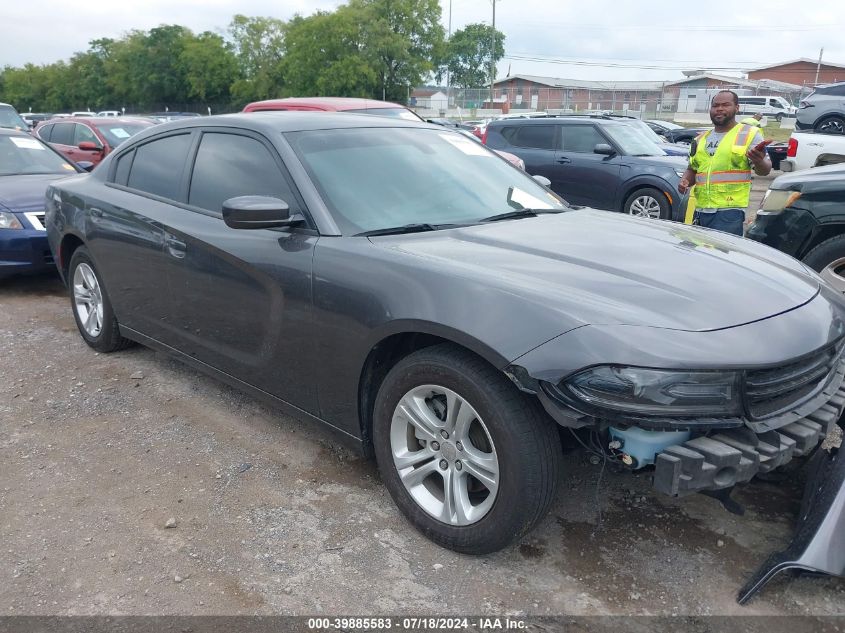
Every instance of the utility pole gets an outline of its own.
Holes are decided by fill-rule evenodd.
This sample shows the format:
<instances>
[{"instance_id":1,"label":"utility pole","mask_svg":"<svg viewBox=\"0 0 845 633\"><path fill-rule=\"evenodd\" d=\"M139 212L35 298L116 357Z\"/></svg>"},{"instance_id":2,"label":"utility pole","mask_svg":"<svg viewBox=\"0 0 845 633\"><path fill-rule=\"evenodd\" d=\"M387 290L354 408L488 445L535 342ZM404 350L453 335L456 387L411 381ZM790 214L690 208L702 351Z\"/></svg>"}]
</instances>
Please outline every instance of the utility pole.
<instances>
[{"instance_id":1,"label":"utility pole","mask_svg":"<svg viewBox=\"0 0 845 633\"><path fill-rule=\"evenodd\" d=\"M447 115L450 104L450 90L451 86L450 81L450 72L447 60L446 77L447 99ZM447 47L451 37L452 11L452 0L449 0L449 9L448 26Z\"/></svg>"},{"instance_id":2,"label":"utility pole","mask_svg":"<svg viewBox=\"0 0 845 633\"><path fill-rule=\"evenodd\" d=\"M496 4L497 0L491 0L493 5L492 18L491 50L490 73L490 107L493 108L494 96L495 64L495 52L496 30Z\"/></svg>"},{"instance_id":3,"label":"utility pole","mask_svg":"<svg viewBox=\"0 0 845 633\"><path fill-rule=\"evenodd\" d=\"M817 85L819 81L820 67L822 62L822 58L824 49L823 46L820 51L820 52L814 83Z\"/></svg>"}]
</instances>

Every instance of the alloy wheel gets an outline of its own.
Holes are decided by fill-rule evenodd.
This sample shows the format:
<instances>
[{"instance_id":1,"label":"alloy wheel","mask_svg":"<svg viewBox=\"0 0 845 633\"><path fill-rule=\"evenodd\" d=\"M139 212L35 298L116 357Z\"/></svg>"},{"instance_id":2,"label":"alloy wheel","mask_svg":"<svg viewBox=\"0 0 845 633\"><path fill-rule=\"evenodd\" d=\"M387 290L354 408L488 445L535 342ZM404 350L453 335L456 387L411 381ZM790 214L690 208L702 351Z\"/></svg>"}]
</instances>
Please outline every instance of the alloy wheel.
<instances>
[{"instance_id":1,"label":"alloy wheel","mask_svg":"<svg viewBox=\"0 0 845 633\"><path fill-rule=\"evenodd\" d=\"M454 526L466 526L481 520L493 506L499 485L499 460L489 432L483 421L472 405L454 391L437 385L421 385L409 391L399 400L392 417L390 429L390 444L394 465L406 490L421 509L439 521Z\"/></svg>"},{"instance_id":2,"label":"alloy wheel","mask_svg":"<svg viewBox=\"0 0 845 633\"><path fill-rule=\"evenodd\" d=\"M651 196L647 195L641 195L634 199L628 209L629 214L633 216L654 219L660 219L661 208L658 200Z\"/></svg>"},{"instance_id":3,"label":"alloy wheel","mask_svg":"<svg viewBox=\"0 0 845 633\"><path fill-rule=\"evenodd\" d=\"M96 338L101 333L103 325L103 300L101 288L94 272L88 264L83 262L76 267L73 278L73 288L74 306L80 323L89 337Z\"/></svg>"}]
</instances>

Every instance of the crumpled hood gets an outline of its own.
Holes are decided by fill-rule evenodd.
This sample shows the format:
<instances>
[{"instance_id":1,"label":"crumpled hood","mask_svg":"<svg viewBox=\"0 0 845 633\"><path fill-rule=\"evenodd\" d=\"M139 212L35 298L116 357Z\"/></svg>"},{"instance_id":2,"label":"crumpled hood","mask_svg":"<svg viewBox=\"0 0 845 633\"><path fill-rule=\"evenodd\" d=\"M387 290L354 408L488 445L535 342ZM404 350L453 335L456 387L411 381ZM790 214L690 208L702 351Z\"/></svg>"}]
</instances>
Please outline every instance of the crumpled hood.
<instances>
[{"instance_id":1,"label":"crumpled hood","mask_svg":"<svg viewBox=\"0 0 845 633\"><path fill-rule=\"evenodd\" d=\"M561 324L639 325L690 331L717 330L756 321L793 309L810 301L818 293L819 283L800 262L773 249L745 239L675 223L636 219L611 212L584 209L570 212L441 231L372 238L374 245L426 260L441 273L468 278L468 283L484 283L522 296L529 302L559 313Z\"/></svg>"},{"instance_id":2,"label":"crumpled hood","mask_svg":"<svg viewBox=\"0 0 845 633\"><path fill-rule=\"evenodd\" d=\"M10 211L24 212L45 208L45 194L48 183L74 174L66 174L45 174L0 176L0 206Z\"/></svg>"}]
</instances>

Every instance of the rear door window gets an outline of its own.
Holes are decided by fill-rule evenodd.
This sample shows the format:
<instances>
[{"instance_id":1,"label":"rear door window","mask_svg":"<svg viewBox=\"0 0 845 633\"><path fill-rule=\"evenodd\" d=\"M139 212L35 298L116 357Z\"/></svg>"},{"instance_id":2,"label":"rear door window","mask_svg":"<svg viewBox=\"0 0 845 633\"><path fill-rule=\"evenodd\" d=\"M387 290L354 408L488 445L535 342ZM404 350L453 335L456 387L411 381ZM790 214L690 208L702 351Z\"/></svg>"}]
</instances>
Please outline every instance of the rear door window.
<instances>
[{"instance_id":1,"label":"rear door window","mask_svg":"<svg viewBox=\"0 0 845 633\"><path fill-rule=\"evenodd\" d=\"M53 126L51 137L51 142L53 143L70 146L73 145L74 130L75 124L68 122L63 123L58 123Z\"/></svg>"},{"instance_id":2,"label":"rear door window","mask_svg":"<svg viewBox=\"0 0 845 633\"><path fill-rule=\"evenodd\" d=\"M173 200L180 200L183 170L187 161L192 138L191 133L186 133L157 139L139 146L135 151L135 158L130 169L127 186L134 189Z\"/></svg>"},{"instance_id":3,"label":"rear door window","mask_svg":"<svg viewBox=\"0 0 845 633\"><path fill-rule=\"evenodd\" d=\"M556 145L555 141L556 125L520 125L522 126L505 127L502 131L502 136L513 146L526 148L548 150L554 150Z\"/></svg>"}]
</instances>

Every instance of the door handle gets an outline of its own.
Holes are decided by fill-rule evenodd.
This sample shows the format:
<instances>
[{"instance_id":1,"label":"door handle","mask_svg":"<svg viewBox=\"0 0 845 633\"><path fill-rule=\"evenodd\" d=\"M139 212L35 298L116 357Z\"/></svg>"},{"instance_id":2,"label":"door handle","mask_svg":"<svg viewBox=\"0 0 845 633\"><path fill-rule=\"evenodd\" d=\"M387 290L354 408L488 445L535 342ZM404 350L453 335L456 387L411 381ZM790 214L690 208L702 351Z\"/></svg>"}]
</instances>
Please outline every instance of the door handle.
<instances>
[{"instance_id":1,"label":"door handle","mask_svg":"<svg viewBox=\"0 0 845 633\"><path fill-rule=\"evenodd\" d=\"M185 257L186 251L186 244L183 242L172 237L167 237L165 240L165 245L168 252L173 257L181 259Z\"/></svg>"},{"instance_id":2,"label":"door handle","mask_svg":"<svg viewBox=\"0 0 845 633\"><path fill-rule=\"evenodd\" d=\"M560 157L555 160L559 164L567 164L572 162L570 158L566 157Z\"/></svg>"}]
</instances>

